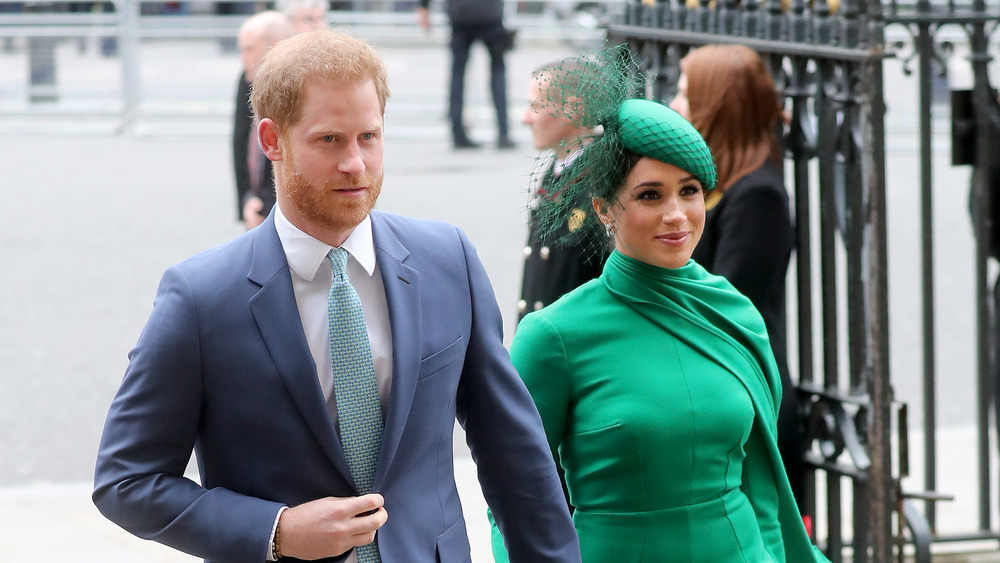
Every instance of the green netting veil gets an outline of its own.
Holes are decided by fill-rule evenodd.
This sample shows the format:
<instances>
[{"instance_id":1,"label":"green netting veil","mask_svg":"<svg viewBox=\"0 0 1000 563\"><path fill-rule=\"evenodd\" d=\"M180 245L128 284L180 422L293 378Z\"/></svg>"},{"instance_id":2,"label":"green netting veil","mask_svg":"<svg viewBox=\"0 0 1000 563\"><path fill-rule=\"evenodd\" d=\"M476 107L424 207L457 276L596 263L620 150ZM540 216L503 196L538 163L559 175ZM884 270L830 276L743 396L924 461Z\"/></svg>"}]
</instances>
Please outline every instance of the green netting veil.
<instances>
[{"instance_id":1,"label":"green netting veil","mask_svg":"<svg viewBox=\"0 0 1000 563\"><path fill-rule=\"evenodd\" d=\"M705 190L714 189L716 181L715 165L707 145L696 129L675 111L660 103L635 97L645 82L630 51L624 44L550 64L536 73L544 99L536 102L536 107L545 108L553 117L562 118L593 133L565 141L568 151L583 146L557 178L549 177L544 190L536 194L536 218L546 235L555 235L568 221L571 226L582 202L597 198L611 200L624 182L630 166L630 155L651 157L686 170L701 182ZM532 176L535 183L550 169L556 155L538 159ZM594 213L586 213L588 221L598 221Z\"/></svg>"}]
</instances>

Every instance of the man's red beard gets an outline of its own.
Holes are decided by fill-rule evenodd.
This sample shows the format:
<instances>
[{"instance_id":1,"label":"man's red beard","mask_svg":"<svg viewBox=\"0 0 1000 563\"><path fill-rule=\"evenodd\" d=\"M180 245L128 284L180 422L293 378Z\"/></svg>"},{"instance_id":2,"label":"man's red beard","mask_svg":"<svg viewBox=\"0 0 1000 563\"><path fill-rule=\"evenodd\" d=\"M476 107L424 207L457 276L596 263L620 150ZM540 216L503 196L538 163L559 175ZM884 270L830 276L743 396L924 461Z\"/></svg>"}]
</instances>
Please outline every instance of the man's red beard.
<instances>
[{"instance_id":1,"label":"man's red beard","mask_svg":"<svg viewBox=\"0 0 1000 563\"><path fill-rule=\"evenodd\" d=\"M366 174L350 177L346 180L326 182L322 188L318 188L298 174L292 158L286 153L285 163L282 169L282 183L290 203L308 220L331 230L340 230L351 229L359 224L368 214L373 207L380 193L383 180L383 173L376 177ZM345 187L365 187L365 197L347 199L335 195L333 190Z\"/></svg>"}]
</instances>

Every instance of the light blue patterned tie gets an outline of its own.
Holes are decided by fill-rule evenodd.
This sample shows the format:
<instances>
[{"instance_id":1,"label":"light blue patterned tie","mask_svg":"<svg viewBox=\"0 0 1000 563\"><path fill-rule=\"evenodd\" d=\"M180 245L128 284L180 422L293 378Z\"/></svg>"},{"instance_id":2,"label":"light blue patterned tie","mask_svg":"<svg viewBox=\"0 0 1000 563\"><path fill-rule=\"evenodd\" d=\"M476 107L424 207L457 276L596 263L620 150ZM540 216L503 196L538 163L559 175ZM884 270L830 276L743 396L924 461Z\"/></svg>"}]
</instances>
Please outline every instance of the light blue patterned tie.
<instances>
[{"instance_id":1,"label":"light blue patterned tie","mask_svg":"<svg viewBox=\"0 0 1000 563\"><path fill-rule=\"evenodd\" d=\"M335 248L328 253L333 275L328 304L330 345L335 397L341 441L352 477L360 494L371 493L384 428L371 352L360 298L346 276L347 250ZM356 549L359 563L381 563L375 542Z\"/></svg>"}]
</instances>

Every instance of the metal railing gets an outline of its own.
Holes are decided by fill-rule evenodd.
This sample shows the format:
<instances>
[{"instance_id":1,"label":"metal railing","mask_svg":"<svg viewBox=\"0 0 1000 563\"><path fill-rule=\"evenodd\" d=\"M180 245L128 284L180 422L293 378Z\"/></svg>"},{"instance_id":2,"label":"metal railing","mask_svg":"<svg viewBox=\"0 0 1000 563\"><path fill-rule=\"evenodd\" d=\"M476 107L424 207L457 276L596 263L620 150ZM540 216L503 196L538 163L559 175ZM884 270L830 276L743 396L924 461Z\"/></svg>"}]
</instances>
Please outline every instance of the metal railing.
<instances>
[{"instance_id":1,"label":"metal railing","mask_svg":"<svg viewBox=\"0 0 1000 563\"><path fill-rule=\"evenodd\" d=\"M57 116L115 120L112 131L129 131L141 113L230 116L230 93L222 96L212 92L172 91L163 96L147 83L157 72L146 63L147 50L172 42L230 51L234 71L224 71L238 77L238 57L235 51L235 39L240 26L250 14L271 5L266 1L240 0L169 2L162 0L114 0L91 2L68 0L31 0L0 3L0 119L4 120ZM518 29L519 42L593 43L604 36L600 25L624 10L624 0L585 4L563 1L505 0L505 24ZM443 0L435 0L431 3L433 28L429 36L415 24L415 0L347 0L334 2L326 17L332 26L361 34L377 44L447 42L447 19L443 11ZM58 61L75 44L81 51L93 44L102 53L103 67L99 76L80 76Z\"/></svg>"},{"instance_id":2,"label":"metal railing","mask_svg":"<svg viewBox=\"0 0 1000 563\"><path fill-rule=\"evenodd\" d=\"M910 543L918 563L929 563L932 542L1000 538L989 517L996 504L990 493L989 407L993 398L985 239L990 233L989 219L981 211L989 208L990 189L980 175L973 186L976 233L978 387L976 408L979 520L977 529L949 536L936 533L935 502L952 498L936 491L935 317L932 141L935 74L946 68L956 42L966 44L968 56L975 143L970 163L983 168L997 159L999 123L996 93L989 88L990 37L1000 22L1000 10L979 0L966 3L921 1L909 4L859 0L665 1L630 3L625 23L609 27L611 42L627 42L652 76L648 97L667 101L674 95L680 60L691 48L710 43L740 43L756 49L765 59L784 94L790 121L784 138L790 185L794 194L797 237L795 272L799 394L805 403L810 449L806 459L826 481L820 490L825 498L825 533L818 536L832 562L842 561L849 546L854 560L884 563L903 556L903 545ZM924 484L923 491L905 491L902 483L910 471L907 405L896 402L889 367L889 338L885 94L885 61L892 56L903 60L903 71L918 74L918 93L920 208L923 383ZM842 483L850 482L850 498L845 502ZM845 526L848 509L853 526Z\"/></svg>"}]
</instances>

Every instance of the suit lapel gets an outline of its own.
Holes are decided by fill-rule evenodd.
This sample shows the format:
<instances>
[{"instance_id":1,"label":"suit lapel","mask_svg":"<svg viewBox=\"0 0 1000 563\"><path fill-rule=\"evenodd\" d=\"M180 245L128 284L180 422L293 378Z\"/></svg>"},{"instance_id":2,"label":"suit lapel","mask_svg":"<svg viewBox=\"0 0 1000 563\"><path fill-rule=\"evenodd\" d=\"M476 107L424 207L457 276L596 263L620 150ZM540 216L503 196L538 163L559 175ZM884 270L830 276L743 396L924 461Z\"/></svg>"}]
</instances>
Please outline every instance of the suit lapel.
<instances>
[{"instance_id":1,"label":"suit lapel","mask_svg":"<svg viewBox=\"0 0 1000 563\"><path fill-rule=\"evenodd\" d=\"M310 429L325 452L344 477L351 481L350 473L342 447L333 426L316 373L316 368L302 328L286 259L274 226L272 213L255 231L252 263L247 279L261 287L251 298L249 305L265 343L279 372Z\"/></svg>"},{"instance_id":2,"label":"suit lapel","mask_svg":"<svg viewBox=\"0 0 1000 563\"><path fill-rule=\"evenodd\" d=\"M398 447L408 416L415 392L417 374L419 370L421 336L420 277L419 272L403 263L410 253L378 212L374 210L371 214L373 227L374 241L388 308L393 349L391 390L378 465L373 486L378 490Z\"/></svg>"}]
</instances>

